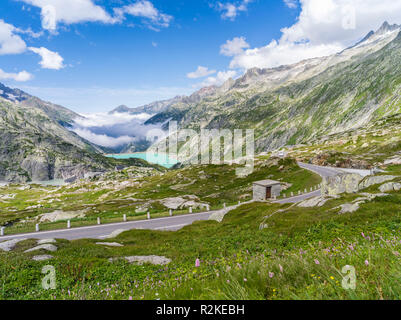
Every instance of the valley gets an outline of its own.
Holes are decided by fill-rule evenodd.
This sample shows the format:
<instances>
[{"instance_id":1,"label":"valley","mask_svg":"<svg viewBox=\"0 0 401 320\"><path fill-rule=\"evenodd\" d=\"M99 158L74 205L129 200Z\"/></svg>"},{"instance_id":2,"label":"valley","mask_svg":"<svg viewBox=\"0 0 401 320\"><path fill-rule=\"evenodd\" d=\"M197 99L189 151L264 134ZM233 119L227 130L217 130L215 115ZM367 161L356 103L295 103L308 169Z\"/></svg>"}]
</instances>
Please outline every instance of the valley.
<instances>
[{"instance_id":1,"label":"valley","mask_svg":"<svg viewBox=\"0 0 401 320\"><path fill-rule=\"evenodd\" d=\"M400 299L401 219L401 26L386 23L340 53L273 68L250 68L241 76L229 79L220 85L206 86L190 95L158 101L134 108L122 104L108 113L84 115L0 84L0 225L0 299L99 300L220 300ZM225 129L251 129L255 137L252 171L247 174L237 175L241 160L217 164L194 164L177 157L171 165L144 157L148 147L167 142L170 121L177 121L180 130ZM41 269L50 263L57 272L57 289L41 290ZM344 272L351 266L357 273L357 286L351 290L343 288ZM196 150L196 138L185 135L188 139L179 141L179 148ZM164 138L150 142L143 138L153 128L162 132ZM257 200L254 183L265 181L264 200ZM223 155L234 152L225 145L216 149ZM279 188L279 195L272 195L272 185Z\"/></svg>"}]
</instances>

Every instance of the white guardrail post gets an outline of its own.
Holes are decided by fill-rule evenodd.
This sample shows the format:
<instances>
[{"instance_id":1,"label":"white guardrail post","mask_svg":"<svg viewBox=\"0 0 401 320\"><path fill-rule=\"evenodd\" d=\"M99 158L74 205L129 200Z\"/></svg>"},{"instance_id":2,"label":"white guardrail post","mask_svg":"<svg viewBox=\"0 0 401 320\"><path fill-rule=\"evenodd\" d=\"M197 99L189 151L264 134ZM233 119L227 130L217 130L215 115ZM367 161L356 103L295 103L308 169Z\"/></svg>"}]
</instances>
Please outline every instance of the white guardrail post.
<instances>
[{"instance_id":1,"label":"white guardrail post","mask_svg":"<svg viewBox=\"0 0 401 320\"><path fill-rule=\"evenodd\" d=\"M5 227L1 227L0 230L0 236L4 236L5 231Z\"/></svg>"},{"instance_id":2,"label":"white guardrail post","mask_svg":"<svg viewBox=\"0 0 401 320\"><path fill-rule=\"evenodd\" d=\"M39 224L36 224L35 229L36 232L39 232L40 230Z\"/></svg>"}]
</instances>

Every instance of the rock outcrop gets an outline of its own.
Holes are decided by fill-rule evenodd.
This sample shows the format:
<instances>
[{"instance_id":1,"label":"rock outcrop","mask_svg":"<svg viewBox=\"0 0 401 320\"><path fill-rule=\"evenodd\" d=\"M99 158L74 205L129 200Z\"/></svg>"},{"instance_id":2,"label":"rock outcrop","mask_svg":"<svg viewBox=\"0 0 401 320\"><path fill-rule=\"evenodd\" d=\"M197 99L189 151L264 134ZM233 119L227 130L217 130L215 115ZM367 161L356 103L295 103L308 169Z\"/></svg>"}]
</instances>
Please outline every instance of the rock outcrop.
<instances>
[{"instance_id":1,"label":"rock outcrop","mask_svg":"<svg viewBox=\"0 0 401 320\"><path fill-rule=\"evenodd\" d=\"M401 183L391 182L387 183L386 183L380 186L379 188L381 192L386 192L397 191L401 190Z\"/></svg>"},{"instance_id":2,"label":"rock outcrop","mask_svg":"<svg viewBox=\"0 0 401 320\"><path fill-rule=\"evenodd\" d=\"M58 248L55 245L51 244L43 244L38 246L37 246L33 248L26 250L23 252L27 253L40 250L45 250L53 252L57 251Z\"/></svg>"},{"instance_id":3,"label":"rock outcrop","mask_svg":"<svg viewBox=\"0 0 401 320\"><path fill-rule=\"evenodd\" d=\"M37 261L44 261L49 260L53 258L53 256L49 255L38 255L33 257L32 256L32 260Z\"/></svg>"},{"instance_id":4,"label":"rock outcrop","mask_svg":"<svg viewBox=\"0 0 401 320\"><path fill-rule=\"evenodd\" d=\"M311 207L319 207L323 206L326 202L334 198L335 197L314 197L303 201L298 204L298 207L302 207L306 208Z\"/></svg>"},{"instance_id":5,"label":"rock outcrop","mask_svg":"<svg viewBox=\"0 0 401 320\"><path fill-rule=\"evenodd\" d=\"M84 209L86 210L82 210L73 212L65 212L61 210L57 210L53 212L43 214L38 216L39 222L43 223L44 222L54 222L73 219L76 218L84 218L85 214L88 210L89 209Z\"/></svg>"},{"instance_id":6,"label":"rock outcrop","mask_svg":"<svg viewBox=\"0 0 401 320\"><path fill-rule=\"evenodd\" d=\"M358 202L355 203L349 204L344 204L339 207L337 207L341 209L339 213L340 214L348 213L352 213L358 210L360 206L360 203Z\"/></svg>"},{"instance_id":7,"label":"rock outcrop","mask_svg":"<svg viewBox=\"0 0 401 320\"><path fill-rule=\"evenodd\" d=\"M388 159L384 161L384 165L401 165L401 156L395 156L393 157Z\"/></svg>"},{"instance_id":8,"label":"rock outcrop","mask_svg":"<svg viewBox=\"0 0 401 320\"><path fill-rule=\"evenodd\" d=\"M16 245L17 244L20 242L27 240L28 239L13 239L15 240L11 240L3 242L0 243L0 250L7 251L7 252L12 250Z\"/></svg>"},{"instance_id":9,"label":"rock outcrop","mask_svg":"<svg viewBox=\"0 0 401 320\"><path fill-rule=\"evenodd\" d=\"M340 174L335 176L327 177L323 179L321 188L323 196L335 196L344 193L357 193L359 190L359 185L363 178L360 174L343 173L345 174Z\"/></svg>"},{"instance_id":10,"label":"rock outcrop","mask_svg":"<svg viewBox=\"0 0 401 320\"><path fill-rule=\"evenodd\" d=\"M178 197L166 198L159 201L162 205L169 209L173 209L174 210L187 208L191 207L195 209L196 208L206 208L208 205L204 203L196 202L200 199L199 198L193 195L185 195L187 196Z\"/></svg>"},{"instance_id":11,"label":"rock outcrop","mask_svg":"<svg viewBox=\"0 0 401 320\"><path fill-rule=\"evenodd\" d=\"M123 245L119 243L113 242L98 242L95 244L99 245L111 247L123 247Z\"/></svg>"},{"instance_id":12,"label":"rock outcrop","mask_svg":"<svg viewBox=\"0 0 401 320\"><path fill-rule=\"evenodd\" d=\"M398 177L390 175L384 175L382 176L374 176L366 177L359 185L359 189L362 190L371 186L384 183L385 182L393 180Z\"/></svg>"},{"instance_id":13,"label":"rock outcrop","mask_svg":"<svg viewBox=\"0 0 401 320\"><path fill-rule=\"evenodd\" d=\"M150 256L130 256L124 257L125 260L132 264L143 265L143 264L164 265L171 263L171 259L161 256L152 255ZM112 262L120 259L122 258L110 258L109 261Z\"/></svg>"}]
</instances>

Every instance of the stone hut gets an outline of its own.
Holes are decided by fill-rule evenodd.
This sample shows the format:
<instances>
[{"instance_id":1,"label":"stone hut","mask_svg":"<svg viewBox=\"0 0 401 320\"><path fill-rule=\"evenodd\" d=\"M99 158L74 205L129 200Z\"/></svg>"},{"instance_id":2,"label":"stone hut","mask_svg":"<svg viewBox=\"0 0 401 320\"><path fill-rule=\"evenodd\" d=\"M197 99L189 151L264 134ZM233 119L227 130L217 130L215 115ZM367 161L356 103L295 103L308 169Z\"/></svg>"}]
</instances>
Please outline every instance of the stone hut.
<instances>
[{"instance_id":1,"label":"stone hut","mask_svg":"<svg viewBox=\"0 0 401 320\"><path fill-rule=\"evenodd\" d=\"M257 201L271 199L277 197L279 197L281 193L281 184L279 181L269 180L265 180L261 181L258 181L253 183L253 199Z\"/></svg>"}]
</instances>

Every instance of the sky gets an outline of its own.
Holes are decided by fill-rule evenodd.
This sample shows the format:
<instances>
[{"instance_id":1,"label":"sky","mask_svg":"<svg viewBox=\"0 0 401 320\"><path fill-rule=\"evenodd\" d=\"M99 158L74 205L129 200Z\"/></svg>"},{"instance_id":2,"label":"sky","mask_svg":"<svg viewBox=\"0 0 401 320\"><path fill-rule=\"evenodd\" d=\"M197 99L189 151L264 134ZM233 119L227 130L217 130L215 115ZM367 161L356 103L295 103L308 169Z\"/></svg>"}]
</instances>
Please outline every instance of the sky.
<instances>
[{"instance_id":1,"label":"sky","mask_svg":"<svg viewBox=\"0 0 401 320\"><path fill-rule=\"evenodd\" d=\"M391 23L401 23L401 1L385 0L139 0L1 0L0 5L0 82L12 87L16 87L41 98L64 106L80 113L99 113L109 111L122 104L134 107L158 100L189 94L204 86L221 84L228 79L241 76L247 69L255 67L265 68L294 63L304 59L336 53L360 40L371 30L376 30L386 20Z\"/></svg>"}]
</instances>

